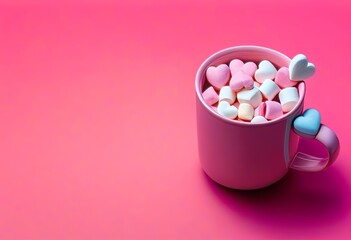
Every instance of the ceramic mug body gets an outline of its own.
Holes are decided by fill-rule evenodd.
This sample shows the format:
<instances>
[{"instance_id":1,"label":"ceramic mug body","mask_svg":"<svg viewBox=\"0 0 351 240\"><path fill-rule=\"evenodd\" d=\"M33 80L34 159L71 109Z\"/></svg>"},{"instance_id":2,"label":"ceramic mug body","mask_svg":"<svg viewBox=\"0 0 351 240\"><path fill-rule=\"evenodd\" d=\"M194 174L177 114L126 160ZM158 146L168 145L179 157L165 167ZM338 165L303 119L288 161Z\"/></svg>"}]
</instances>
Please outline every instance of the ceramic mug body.
<instances>
[{"instance_id":1,"label":"ceramic mug body","mask_svg":"<svg viewBox=\"0 0 351 240\"><path fill-rule=\"evenodd\" d=\"M285 114L281 117L263 124L256 124L231 120L221 116L206 104L202 96L203 89L206 81L206 69L211 66L216 66L222 63L228 63L234 59L240 59L244 62L249 61L253 61L257 64L263 60L268 60L275 65L277 69L284 66L288 67L291 59L281 53L274 50L262 47L252 46L239 46L226 49L216 53L205 60L198 70L195 83L196 95L196 103L197 125L199 158L203 169L208 176L216 182L226 187L238 189L255 189L264 187L272 184L278 181L288 172L291 159L293 159L298 147L299 137L292 129L293 120L303 112L304 99L305 93L305 83L301 82L298 86L299 94L299 102L289 113Z\"/></svg>"}]
</instances>

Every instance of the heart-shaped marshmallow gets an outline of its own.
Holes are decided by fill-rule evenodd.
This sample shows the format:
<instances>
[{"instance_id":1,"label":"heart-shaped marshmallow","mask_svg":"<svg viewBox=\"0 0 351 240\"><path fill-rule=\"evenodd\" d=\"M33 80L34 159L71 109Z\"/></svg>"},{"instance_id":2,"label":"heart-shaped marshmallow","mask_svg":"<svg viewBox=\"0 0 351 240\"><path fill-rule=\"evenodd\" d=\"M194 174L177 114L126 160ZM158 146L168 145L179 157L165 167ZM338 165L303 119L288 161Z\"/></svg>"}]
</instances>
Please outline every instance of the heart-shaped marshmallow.
<instances>
[{"instance_id":1,"label":"heart-shaped marshmallow","mask_svg":"<svg viewBox=\"0 0 351 240\"><path fill-rule=\"evenodd\" d=\"M220 101L218 105L218 106L217 110L219 114L230 119L232 119L236 118L238 114L238 110L235 106L231 106L227 101Z\"/></svg>"},{"instance_id":2,"label":"heart-shaped marshmallow","mask_svg":"<svg viewBox=\"0 0 351 240\"><path fill-rule=\"evenodd\" d=\"M241 70L247 73L251 76L253 77L257 69L257 65L253 62L246 62L241 68Z\"/></svg>"},{"instance_id":3,"label":"heart-shaped marshmallow","mask_svg":"<svg viewBox=\"0 0 351 240\"><path fill-rule=\"evenodd\" d=\"M309 137L313 137L318 133L320 126L321 116L318 110L311 108L305 111L302 116L297 117L294 121L293 124L294 129L299 133L304 136Z\"/></svg>"},{"instance_id":4,"label":"heart-shaped marshmallow","mask_svg":"<svg viewBox=\"0 0 351 240\"><path fill-rule=\"evenodd\" d=\"M304 80L313 76L315 72L315 65L309 62L308 61L306 56L302 54L298 54L292 59L289 65L290 79L294 81Z\"/></svg>"},{"instance_id":5,"label":"heart-shaped marshmallow","mask_svg":"<svg viewBox=\"0 0 351 240\"><path fill-rule=\"evenodd\" d=\"M230 71L232 76L234 75L243 67L244 63L239 59L233 59L229 64Z\"/></svg>"},{"instance_id":6,"label":"heart-shaped marshmallow","mask_svg":"<svg viewBox=\"0 0 351 240\"><path fill-rule=\"evenodd\" d=\"M207 69L206 74L207 79L212 86L218 90L228 82L230 78L230 71L229 67L225 64L221 64L216 67L212 66Z\"/></svg>"},{"instance_id":7,"label":"heart-shaped marshmallow","mask_svg":"<svg viewBox=\"0 0 351 240\"><path fill-rule=\"evenodd\" d=\"M275 81L278 86L282 88L291 87L295 86L298 83L295 81L291 81L289 77L289 69L286 67L281 67L277 72L276 74Z\"/></svg>"},{"instance_id":8,"label":"heart-shaped marshmallow","mask_svg":"<svg viewBox=\"0 0 351 240\"><path fill-rule=\"evenodd\" d=\"M236 74L237 72L241 70L245 72L251 76L253 77L257 69L257 65L253 62L246 62L245 64L239 59L235 59L230 62L229 66L232 76Z\"/></svg>"},{"instance_id":9,"label":"heart-shaped marshmallow","mask_svg":"<svg viewBox=\"0 0 351 240\"><path fill-rule=\"evenodd\" d=\"M230 84L229 84L233 91L237 91L236 92L242 89L242 88L251 89L252 89L254 85L254 81L252 77L248 74L245 72L241 70L240 70L235 74L233 75L230 81Z\"/></svg>"},{"instance_id":10,"label":"heart-shaped marshmallow","mask_svg":"<svg viewBox=\"0 0 351 240\"><path fill-rule=\"evenodd\" d=\"M251 121L251 123L264 123L268 121L267 119L266 119L262 116L255 116Z\"/></svg>"},{"instance_id":11,"label":"heart-shaped marshmallow","mask_svg":"<svg viewBox=\"0 0 351 240\"><path fill-rule=\"evenodd\" d=\"M277 72L276 68L274 66L271 62L267 60L264 60L260 62L258 68L255 73L255 78L259 83L263 83L264 80L269 79L274 79Z\"/></svg>"}]
</instances>

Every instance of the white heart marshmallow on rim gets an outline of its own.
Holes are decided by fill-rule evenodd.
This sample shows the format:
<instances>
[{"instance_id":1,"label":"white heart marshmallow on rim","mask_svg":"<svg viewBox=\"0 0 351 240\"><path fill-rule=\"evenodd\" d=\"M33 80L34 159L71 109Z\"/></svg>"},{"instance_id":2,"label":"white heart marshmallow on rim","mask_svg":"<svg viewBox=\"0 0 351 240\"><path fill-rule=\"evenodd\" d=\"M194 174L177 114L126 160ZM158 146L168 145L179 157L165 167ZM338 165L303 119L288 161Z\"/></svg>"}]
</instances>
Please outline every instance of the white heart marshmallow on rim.
<instances>
[{"instance_id":1,"label":"white heart marshmallow on rim","mask_svg":"<svg viewBox=\"0 0 351 240\"><path fill-rule=\"evenodd\" d=\"M305 55L301 54L297 54L291 61L289 65L289 76L292 81L300 81L304 80L313 76L316 70L314 64L310 63Z\"/></svg>"}]
</instances>

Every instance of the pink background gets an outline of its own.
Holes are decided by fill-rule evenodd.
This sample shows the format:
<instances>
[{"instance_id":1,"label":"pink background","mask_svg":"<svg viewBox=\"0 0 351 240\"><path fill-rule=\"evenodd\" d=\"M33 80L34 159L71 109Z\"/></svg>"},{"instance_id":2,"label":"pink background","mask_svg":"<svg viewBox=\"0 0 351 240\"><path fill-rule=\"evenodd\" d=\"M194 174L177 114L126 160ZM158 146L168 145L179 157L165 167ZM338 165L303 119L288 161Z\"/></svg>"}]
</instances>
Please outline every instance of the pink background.
<instances>
[{"instance_id":1,"label":"pink background","mask_svg":"<svg viewBox=\"0 0 351 240\"><path fill-rule=\"evenodd\" d=\"M349 1L261 1L176 1L170 4L163 1L128 1L120 3L113 1L90 1L86 3L66 1L60 4L9 0L0 4L0 235L0 239L270 239L323 239L351 237L351 140L347 106L350 102L351 8ZM323 121L338 133L341 143L341 152L335 164L325 172L312 174L291 172L279 183L261 191L245 192L229 190L214 184L201 170L197 153L194 77L198 67L209 55L223 48L245 44L261 45L278 50L291 57L302 52L317 66L317 74L307 82L306 107L314 107L320 110Z\"/></svg>"}]
</instances>

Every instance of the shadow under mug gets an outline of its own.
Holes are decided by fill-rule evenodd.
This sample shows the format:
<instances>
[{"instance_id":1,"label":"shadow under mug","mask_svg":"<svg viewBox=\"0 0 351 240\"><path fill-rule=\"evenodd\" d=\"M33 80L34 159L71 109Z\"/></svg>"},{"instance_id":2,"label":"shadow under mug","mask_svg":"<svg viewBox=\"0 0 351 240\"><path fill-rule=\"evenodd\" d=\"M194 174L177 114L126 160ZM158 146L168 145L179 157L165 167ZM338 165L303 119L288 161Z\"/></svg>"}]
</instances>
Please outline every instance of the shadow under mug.
<instances>
[{"instance_id":1,"label":"shadow under mug","mask_svg":"<svg viewBox=\"0 0 351 240\"><path fill-rule=\"evenodd\" d=\"M306 87L303 81L298 84L299 100L296 106L289 112L278 118L268 122L256 124L228 119L218 114L211 106L207 105L202 95L206 81L206 71L208 67L230 62L234 59L239 59L244 62L252 61L257 64L263 60L268 60L277 68L288 67L291 59L285 55L272 49L256 46L236 46L219 51L205 60L198 70L195 81L196 97L197 131L199 156L202 167L205 172L212 180L226 187L245 190L263 188L280 180L291 169L303 171L320 171L327 168L337 158L340 148L339 141L335 133L322 123L318 132L313 138L323 144L328 154L324 157L313 156L305 152L306 146L301 147L299 143L300 138L306 137L294 131L292 126L294 119L302 114Z\"/></svg>"}]
</instances>

